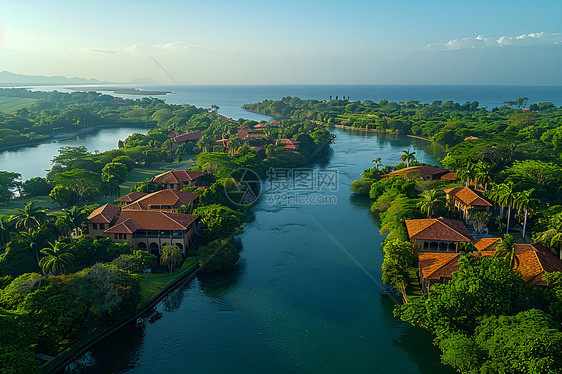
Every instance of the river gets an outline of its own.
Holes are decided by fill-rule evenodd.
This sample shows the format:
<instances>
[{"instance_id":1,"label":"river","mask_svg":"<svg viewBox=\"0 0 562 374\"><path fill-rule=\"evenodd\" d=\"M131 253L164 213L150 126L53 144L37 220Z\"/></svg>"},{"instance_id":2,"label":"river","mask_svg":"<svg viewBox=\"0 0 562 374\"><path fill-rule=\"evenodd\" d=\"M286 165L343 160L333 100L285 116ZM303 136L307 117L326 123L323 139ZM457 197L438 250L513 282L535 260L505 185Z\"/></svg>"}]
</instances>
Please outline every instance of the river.
<instances>
[{"instance_id":1,"label":"river","mask_svg":"<svg viewBox=\"0 0 562 374\"><path fill-rule=\"evenodd\" d=\"M276 203L277 192L269 181L263 181L263 194L253 210L254 216L239 237L243 245L240 261L234 269L211 275L199 274L191 283L175 291L158 305L153 315L130 324L99 343L72 365L75 373L169 373L180 372L203 373L311 373L452 373L450 369L439 364L439 354L426 331L410 326L392 317L393 306L398 301L389 289L381 285L382 240L377 223L369 212L370 200L352 194L348 188L374 158L381 157L383 163L397 163L402 151L412 146L421 162L435 162L429 142L405 137L386 137L368 133L334 129L337 138L329 157L311 166L316 179L325 170L333 176L337 174L337 183L303 191L285 190L286 195L304 197L307 203L289 206ZM313 203L310 196L328 197L326 204Z\"/></svg>"},{"instance_id":2,"label":"river","mask_svg":"<svg viewBox=\"0 0 562 374\"><path fill-rule=\"evenodd\" d=\"M146 134L149 128L142 126L125 126L123 127L100 127L91 132L81 134L72 136L69 135L57 140L52 140L44 143L28 146L24 146L10 150L0 151L0 170L10 171L20 173L24 181L37 176L44 177L52 166L51 161L58 152L59 148L65 146L86 146L91 153L96 151L103 152L109 150L116 149L118 140L124 140L134 132Z\"/></svg>"}]
</instances>

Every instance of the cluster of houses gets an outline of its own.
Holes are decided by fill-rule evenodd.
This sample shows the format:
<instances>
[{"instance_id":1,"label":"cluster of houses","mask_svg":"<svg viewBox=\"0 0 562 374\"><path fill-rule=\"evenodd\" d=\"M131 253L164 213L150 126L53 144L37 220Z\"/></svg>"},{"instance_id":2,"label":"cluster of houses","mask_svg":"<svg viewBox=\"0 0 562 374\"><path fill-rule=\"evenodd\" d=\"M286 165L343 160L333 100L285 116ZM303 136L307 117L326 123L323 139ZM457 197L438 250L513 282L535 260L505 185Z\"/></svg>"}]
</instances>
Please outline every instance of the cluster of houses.
<instances>
[{"instance_id":1,"label":"cluster of houses","mask_svg":"<svg viewBox=\"0 0 562 374\"><path fill-rule=\"evenodd\" d=\"M106 204L93 211L88 217L87 225L91 239L98 239L108 237L115 242L129 242L134 249L145 250L158 255L165 244L177 245L185 254L190 247L201 225L200 217L189 214L177 213L184 206L196 207L200 198L198 194L180 191L184 186L202 186L204 173L196 171L184 170L171 170L153 177L153 181L159 184L163 189L153 193L133 192L115 200L116 205Z\"/></svg>"},{"instance_id":2,"label":"cluster of houses","mask_svg":"<svg viewBox=\"0 0 562 374\"><path fill-rule=\"evenodd\" d=\"M462 246L471 245L475 248L471 255L479 257L493 257L496 253L495 248L501 242L500 238L487 237L475 239L463 221L441 218L414 219L405 221L409 239L416 249L418 257L418 277L423 290L428 292L435 283L445 283L452 279L453 273L459 269L459 262ZM548 249L538 242L530 244L515 244L515 270L521 273L523 281L536 285L547 286L542 274L546 272L562 271L562 261ZM465 221L469 219L469 210L489 210L494 206L475 191L468 187L455 187L444 190L450 205ZM456 179L456 174L443 169L427 166L416 166L392 172L382 177L402 176L406 178L419 177L425 180L432 180L443 179L452 180Z\"/></svg>"}]
</instances>

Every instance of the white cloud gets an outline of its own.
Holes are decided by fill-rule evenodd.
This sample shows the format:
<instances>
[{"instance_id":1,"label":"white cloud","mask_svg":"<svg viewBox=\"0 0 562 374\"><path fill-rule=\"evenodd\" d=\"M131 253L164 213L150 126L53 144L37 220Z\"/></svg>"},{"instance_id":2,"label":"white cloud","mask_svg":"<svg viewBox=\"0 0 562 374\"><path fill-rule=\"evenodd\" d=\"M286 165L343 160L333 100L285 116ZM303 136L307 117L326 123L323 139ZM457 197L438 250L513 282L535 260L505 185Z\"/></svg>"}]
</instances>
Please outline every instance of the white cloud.
<instances>
[{"instance_id":1,"label":"white cloud","mask_svg":"<svg viewBox=\"0 0 562 374\"><path fill-rule=\"evenodd\" d=\"M153 53L179 54L188 52L195 49L213 51L223 51L232 53L236 53L237 51L233 49L227 49L207 47L195 44L191 44L180 41L170 42L148 45L141 43L135 44L128 46L111 49L97 48L87 48L86 50L93 53L112 54L143 54L147 52L152 54Z\"/></svg>"},{"instance_id":2,"label":"white cloud","mask_svg":"<svg viewBox=\"0 0 562 374\"><path fill-rule=\"evenodd\" d=\"M520 46L545 45L562 44L562 33L553 33L537 32L535 33L524 34L517 36L486 37L481 35L459 39L454 39L444 43L427 44L424 48L426 50L454 50L476 48L491 48L511 45Z\"/></svg>"}]
</instances>

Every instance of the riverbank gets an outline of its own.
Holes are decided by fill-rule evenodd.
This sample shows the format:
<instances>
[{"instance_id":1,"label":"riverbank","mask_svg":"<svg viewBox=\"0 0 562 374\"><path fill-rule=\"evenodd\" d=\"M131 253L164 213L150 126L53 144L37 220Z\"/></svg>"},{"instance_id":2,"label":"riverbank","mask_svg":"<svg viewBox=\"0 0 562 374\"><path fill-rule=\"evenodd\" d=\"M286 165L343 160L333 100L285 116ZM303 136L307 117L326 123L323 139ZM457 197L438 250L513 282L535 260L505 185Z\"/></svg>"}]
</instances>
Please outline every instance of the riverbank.
<instances>
[{"instance_id":1,"label":"riverbank","mask_svg":"<svg viewBox=\"0 0 562 374\"><path fill-rule=\"evenodd\" d=\"M22 148L36 146L54 141L65 140L73 138L77 136L93 133L98 130L105 128L116 128L132 126L140 126L150 128L154 127L155 124L151 123L140 123L118 122L120 123L99 125L66 132L59 133L54 135L46 135L47 137L36 141L25 143L18 144L7 146L0 146L0 153L4 151L16 150Z\"/></svg>"},{"instance_id":2,"label":"riverbank","mask_svg":"<svg viewBox=\"0 0 562 374\"><path fill-rule=\"evenodd\" d=\"M190 258L195 261L188 262L188 258L186 258L184 265L169 277L161 278L153 275L146 279L141 281L141 290L144 282L145 290L148 283L158 280L161 284L163 280L168 279L163 289L157 286L158 293L150 298L138 309L137 313L110 326L104 328L101 331L95 330L85 337L55 357L50 361L40 367L45 374L56 373L62 371L73 361L83 354L95 344L114 333L126 325L142 317L146 314L157 304L169 294L176 289L190 282L200 270L197 258Z\"/></svg>"}]
</instances>

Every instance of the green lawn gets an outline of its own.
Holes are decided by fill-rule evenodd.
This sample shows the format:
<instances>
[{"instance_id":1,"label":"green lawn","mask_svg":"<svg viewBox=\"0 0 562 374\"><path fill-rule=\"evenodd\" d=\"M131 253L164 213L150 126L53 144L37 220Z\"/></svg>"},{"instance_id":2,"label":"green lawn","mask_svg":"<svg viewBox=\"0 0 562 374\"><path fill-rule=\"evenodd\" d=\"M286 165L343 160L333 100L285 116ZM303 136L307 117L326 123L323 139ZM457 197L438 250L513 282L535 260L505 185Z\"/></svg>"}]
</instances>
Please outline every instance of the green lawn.
<instances>
[{"instance_id":1,"label":"green lawn","mask_svg":"<svg viewBox=\"0 0 562 374\"><path fill-rule=\"evenodd\" d=\"M45 207L49 208L49 214L55 215L62 214L62 210L58 204L53 204L48 196L34 197L20 197L12 200L7 204L0 205L0 215L12 215L17 213L16 209L22 209L26 203L32 200L38 200L38 206Z\"/></svg>"},{"instance_id":2,"label":"green lawn","mask_svg":"<svg viewBox=\"0 0 562 374\"><path fill-rule=\"evenodd\" d=\"M143 279L141 282L141 305L145 303L155 296L169 284L177 278L186 274L198 266L198 257L187 257L185 260L181 268L174 271L171 275L167 273L159 274L148 274L147 279Z\"/></svg>"},{"instance_id":3,"label":"green lawn","mask_svg":"<svg viewBox=\"0 0 562 374\"><path fill-rule=\"evenodd\" d=\"M29 107L39 100L35 99L28 98L12 97L0 97L0 112L11 113L15 113L19 109Z\"/></svg>"},{"instance_id":4,"label":"green lawn","mask_svg":"<svg viewBox=\"0 0 562 374\"><path fill-rule=\"evenodd\" d=\"M406 287L406 293L409 301L411 301L416 298L420 297L422 294L420 286L417 275L417 270L419 270L415 267L409 267L408 270L409 282L407 286Z\"/></svg>"}]
</instances>

